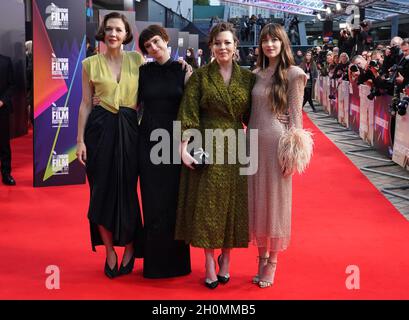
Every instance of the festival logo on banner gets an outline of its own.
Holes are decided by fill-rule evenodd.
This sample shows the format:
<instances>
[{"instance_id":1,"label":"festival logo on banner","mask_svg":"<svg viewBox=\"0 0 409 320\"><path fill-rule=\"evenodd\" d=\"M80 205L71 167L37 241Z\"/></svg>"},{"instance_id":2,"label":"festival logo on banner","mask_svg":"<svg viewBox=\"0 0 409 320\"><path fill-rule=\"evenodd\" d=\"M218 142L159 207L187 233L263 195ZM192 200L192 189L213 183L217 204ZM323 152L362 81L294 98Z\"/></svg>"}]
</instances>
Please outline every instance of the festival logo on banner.
<instances>
[{"instance_id":1,"label":"festival logo on banner","mask_svg":"<svg viewBox=\"0 0 409 320\"><path fill-rule=\"evenodd\" d=\"M360 119L359 134L361 138L369 144L373 145L374 115L374 100L369 100L367 96L369 95L370 91L370 87L366 85L359 85L360 97Z\"/></svg>"},{"instance_id":2,"label":"festival logo on banner","mask_svg":"<svg viewBox=\"0 0 409 320\"><path fill-rule=\"evenodd\" d=\"M384 96L379 96L374 99L374 137L373 142L376 149L387 157L392 158L393 149L392 148L392 143L390 134L390 130L391 116L389 111L389 107L392 101L392 97L387 95L382 95Z\"/></svg>"},{"instance_id":3,"label":"festival logo on banner","mask_svg":"<svg viewBox=\"0 0 409 320\"><path fill-rule=\"evenodd\" d=\"M51 71L52 79L68 79L69 77L69 59L67 58L57 58L54 53L52 53L51 62Z\"/></svg>"},{"instance_id":4,"label":"festival logo on banner","mask_svg":"<svg viewBox=\"0 0 409 320\"><path fill-rule=\"evenodd\" d=\"M329 77L324 77L325 87L324 104L326 113L330 114L331 112L331 101L329 98L329 97L331 94L331 81Z\"/></svg>"},{"instance_id":5,"label":"festival logo on banner","mask_svg":"<svg viewBox=\"0 0 409 320\"><path fill-rule=\"evenodd\" d=\"M69 108L65 106L60 107L58 106L54 103L52 103L52 113L51 111L52 117L52 128L57 128L59 127L64 128L68 128L69 126Z\"/></svg>"},{"instance_id":6,"label":"festival logo on banner","mask_svg":"<svg viewBox=\"0 0 409 320\"><path fill-rule=\"evenodd\" d=\"M323 105L323 97L324 93L323 86L323 77L321 76L319 76L319 96L318 96L320 104Z\"/></svg>"},{"instance_id":7,"label":"festival logo on banner","mask_svg":"<svg viewBox=\"0 0 409 320\"><path fill-rule=\"evenodd\" d=\"M404 168L409 170L409 138L408 140L409 134L409 116L408 114L401 116L397 113L396 120L396 125L392 160Z\"/></svg>"},{"instance_id":8,"label":"festival logo on banner","mask_svg":"<svg viewBox=\"0 0 409 320\"><path fill-rule=\"evenodd\" d=\"M338 87L338 122L344 126L348 128L349 124L349 82L347 81L342 81Z\"/></svg>"},{"instance_id":9,"label":"festival logo on banner","mask_svg":"<svg viewBox=\"0 0 409 320\"><path fill-rule=\"evenodd\" d=\"M52 3L46 8L45 12L48 16L45 21L45 24L48 30L68 30L69 28L69 12L68 8L60 8L53 3Z\"/></svg>"},{"instance_id":10,"label":"festival logo on banner","mask_svg":"<svg viewBox=\"0 0 409 320\"><path fill-rule=\"evenodd\" d=\"M350 82L350 107L349 122L349 126L352 130L358 134L359 134L360 116L360 104L359 87L356 82L352 82L351 84Z\"/></svg>"},{"instance_id":11,"label":"festival logo on banner","mask_svg":"<svg viewBox=\"0 0 409 320\"><path fill-rule=\"evenodd\" d=\"M68 175L69 173L69 154L58 154L54 151L53 150L52 161L51 159L52 165L52 169L53 175Z\"/></svg>"},{"instance_id":12,"label":"festival logo on banner","mask_svg":"<svg viewBox=\"0 0 409 320\"><path fill-rule=\"evenodd\" d=\"M338 85L339 82L337 80L333 79L332 78L330 85L330 93L331 97L330 102L330 112L331 116L337 119L338 115L338 95L337 91Z\"/></svg>"},{"instance_id":13,"label":"festival logo on banner","mask_svg":"<svg viewBox=\"0 0 409 320\"><path fill-rule=\"evenodd\" d=\"M329 77L323 77L323 99L322 103L324 111L327 113L329 113L330 107L329 96L330 92L329 88L330 86L330 82Z\"/></svg>"}]
</instances>

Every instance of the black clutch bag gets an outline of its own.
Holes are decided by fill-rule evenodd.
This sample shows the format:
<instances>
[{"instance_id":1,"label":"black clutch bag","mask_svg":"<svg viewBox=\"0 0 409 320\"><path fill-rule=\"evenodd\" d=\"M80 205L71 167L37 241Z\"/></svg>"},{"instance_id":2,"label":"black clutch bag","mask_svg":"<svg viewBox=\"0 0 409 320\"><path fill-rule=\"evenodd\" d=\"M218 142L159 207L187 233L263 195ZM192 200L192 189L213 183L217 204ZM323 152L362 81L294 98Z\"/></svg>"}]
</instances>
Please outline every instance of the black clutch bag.
<instances>
[{"instance_id":1,"label":"black clutch bag","mask_svg":"<svg viewBox=\"0 0 409 320\"><path fill-rule=\"evenodd\" d=\"M209 154L201 148L197 148L191 150L190 154L194 159L198 161L198 164L193 163L192 165L193 167L202 169L208 166L210 161L209 160Z\"/></svg>"}]
</instances>

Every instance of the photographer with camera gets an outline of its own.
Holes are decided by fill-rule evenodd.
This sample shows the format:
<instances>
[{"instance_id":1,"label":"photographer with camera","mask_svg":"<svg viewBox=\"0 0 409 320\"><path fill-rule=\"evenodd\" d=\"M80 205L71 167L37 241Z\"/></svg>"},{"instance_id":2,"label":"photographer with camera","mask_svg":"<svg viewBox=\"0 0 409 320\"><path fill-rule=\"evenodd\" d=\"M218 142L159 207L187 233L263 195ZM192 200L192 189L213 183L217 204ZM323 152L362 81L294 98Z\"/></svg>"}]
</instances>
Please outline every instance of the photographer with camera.
<instances>
[{"instance_id":1,"label":"photographer with camera","mask_svg":"<svg viewBox=\"0 0 409 320\"><path fill-rule=\"evenodd\" d=\"M321 53L326 53L326 61L321 64L320 65L319 72L320 70L320 75L325 77L326 76L332 77L335 66L333 60L333 55L332 51L326 51L322 50Z\"/></svg>"},{"instance_id":2,"label":"photographer with camera","mask_svg":"<svg viewBox=\"0 0 409 320\"><path fill-rule=\"evenodd\" d=\"M398 64L397 69L396 84L398 87L398 92L400 93L405 87L409 85L409 38L403 40L400 47L403 55L400 62Z\"/></svg>"},{"instance_id":3,"label":"photographer with camera","mask_svg":"<svg viewBox=\"0 0 409 320\"><path fill-rule=\"evenodd\" d=\"M404 93L408 94L409 88L409 37L401 42L400 46L402 53L402 57L400 61L391 68L392 74L389 81L393 83L394 87L393 94L392 103L390 107L390 111L393 117L398 113L400 115L405 115L409 100L405 96L401 101L400 96L404 89L406 89Z\"/></svg>"},{"instance_id":4,"label":"photographer with camera","mask_svg":"<svg viewBox=\"0 0 409 320\"><path fill-rule=\"evenodd\" d=\"M339 59L339 63L335 65L331 78L336 81L335 91L330 93L329 98L329 99L334 100L336 99L338 86L340 85L343 80L349 81L348 80L348 68L350 63L349 62L349 56L344 52L343 51L340 55Z\"/></svg>"},{"instance_id":5,"label":"photographer with camera","mask_svg":"<svg viewBox=\"0 0 409 320\"><path fill-rule=\"evenodd\" d=\"M344 52L348 54L348 56L351 56L352 51L354 43L353 40L351 33L351 32L349 29L345 28L340 31L339 43L338 43L340 50L341 53Z\"/></svg>"},{"instance_id":6,"label":"photographer with camera","mask_svg":"<svg viewBox=\"0 0 409 320\"><path fill-rule=\"evenodd\" d=\"M363 51L369 51L373 50L374 46L373 40L371 35L370 34L369 29L370 31L370 22L365 20L361 22L359 26L352 29L351 32L353 46L352 49L352 55L358 55L362 54Z\"/></svg>"},{"instance_id":7,"label":"photographer with camera","mask_svg":"<svg viewBox=\"0 0 409 320\"><path fill-rule=\"evenodd\" d=\"M348 77L349 82L354 83L352 82L358 83L356 82L362 83L363 75L366 69L367 65L367 61L361 55L357 55L352 58L351 63L352 63L349 68Z\"/></svg>"},{"instance_id":8,"label":"photographer with camera","mask_svg":"<svg viewBox=\"0 0 409 320\"><path fill-rule=\"evenodd\" d=\"M388 93L392 95L392 87L389 86L386 78L382 68L384 57L382 51L378 50L374 50L369 58L371 58L366 67L364 71L358 79L358 84L365 84L371 87L370 95L369 93L368 98L369 100L373 100L375 96L383 95Z\"/></svg>"},{"instance_id":9,"label":"photographer with camera","mask_svg":"<svg viewBox=\"0 0 409 320\"><path fill-rule=\"evenodd\" d=\"M343 51L340 55L339 62L336 66L334 71L333 78L337 80L344 80L348 81L348 68L350 63L348 54L344 52Z\"/></svg>"},{"instance_id":10,"label":"photographer with camera","mask_svg":"<svg viewBox=\"0 0 409 320\"><path fill-rule=\"evenodd\" d=\"M400 47L403 40L401 37L393 37L390 43L390 46L386 48L385 53L385 55L383 67L383 72L384 74L388 74L390 69L395 65L399 63L402 58L401 48Z\"/></svg>"},{"instance_id":11,"label":"photographer with camera","mask_svg":"<svg viewBox=\"0 0 409 320\"><path fill-rule=\"evenodd\" d=\"M328 63L327 62L327 57L330 52L333 60L333 54L332 52L333 46L332 42L329 37L324 37L323 40L323 44L322 48L318 47L317 46L316 57L316 61L318 69L319 70L323 69ZM333 62L334 61L330 62L333 63Z\"/></svg>"}]
</instances>

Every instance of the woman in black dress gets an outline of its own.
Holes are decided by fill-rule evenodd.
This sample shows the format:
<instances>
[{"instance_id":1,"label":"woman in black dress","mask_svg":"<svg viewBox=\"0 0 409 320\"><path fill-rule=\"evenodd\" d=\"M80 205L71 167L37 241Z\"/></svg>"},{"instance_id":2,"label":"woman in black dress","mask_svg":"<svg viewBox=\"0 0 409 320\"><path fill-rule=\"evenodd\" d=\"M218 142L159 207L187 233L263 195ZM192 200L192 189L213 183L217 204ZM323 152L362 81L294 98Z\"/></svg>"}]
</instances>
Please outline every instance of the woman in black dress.
<instances>
[{"instance_id":1,"label":"woman in black dress","mask_svg":"<svg viewBox=\"0 0 409 320\"><path fill-rule=\"evenodd\" d=\"M174 155L178 156L178 138L173 139L173 123L176 119L184 89L184 85L192 71L191 66L187 67L187 72L183 71L183 67L180 63L171 60L167 47L169 37L164 29L157 25L151 25L142 31L139 38L139 46L143 53L151 57L156 61L140 66L138 101L143 113L140 125L139 154L140 181L144 222L144 264L143 275L147 278L161 278L185 275L191 273L189 246L182 241L174 240L174 235L181 164L174 164ZM151 141L151 134L156 129L161 129L169 135L169 140ZM159 146L153 147L162 142L163 148L160 152L156 152ZM162 159L162 163L157 164L158 157Z\"/></svg>"},{"instance_id":2,"label":"woman in black dress","mask_svg":"<svg viewBox=\"0 0 409 320\"><path fill-rule=\"evenodd\" d=\"M122 45L132 42L132 31L125 16L117 12L113 12L106 15L96 36L97 41L104 41L107 48L105 53L83 59L82 90L82 99L79 111L77 145L76 155L80 163L86 166L86 171L90 188L90 200L88 214L90 226L92 248L95 252L95 246L104 245L106 250L105 275L110 278L131 273L134 265L134 257L141 257L141 240L143 231L139 205L136 190L138 175L138 156L137 152L138 134L137 96L139 67L144 61L139 53L122 51ZM118 268L118 259L114 246L125 246L122 262ZM91 99L93 94L99 97L98 105L92 108Z\"/></svg>"}]
</instances>

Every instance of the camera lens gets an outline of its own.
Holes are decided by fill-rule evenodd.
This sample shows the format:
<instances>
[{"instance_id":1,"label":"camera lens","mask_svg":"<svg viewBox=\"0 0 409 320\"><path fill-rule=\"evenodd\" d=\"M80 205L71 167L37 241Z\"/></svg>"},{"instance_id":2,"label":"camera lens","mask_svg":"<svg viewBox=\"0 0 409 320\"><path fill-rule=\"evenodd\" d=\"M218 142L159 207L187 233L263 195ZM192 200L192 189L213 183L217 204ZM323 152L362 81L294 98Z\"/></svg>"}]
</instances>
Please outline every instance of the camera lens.
<instances>
[{"instance_id":1,"label":"camera lens","mask_svg":"<svg viewBox=\"0 0 409 320\"><path fill-rule=\"evenodd\" d=\"M399 107L398 105L398 114L402 116L404 116L406 113L406 107Z\"/></svg>"},{"instance_id":2,"label":"camera lens","mask_svg":"<svg viewBox=\"0 0 409 320\"><path fill-rule=\"evenodd\" d=\"M373 67L377 67L378 65L377 61L375 60L371 60L369 63L370 66Z\"/></svg>"},{"instance_id":3,"label":"camera lens","mask_svg":"<svg viewBox=\"0 0 409 320\"><path fill-rule=\"evenodd\" d=\"M356 65L352 65L350 68L351 72L358 72L359 69L358 68Z\"/></svg>"},{"instance_id":4,"label":"camera lens","mask_svg":"<svg viewBox=\"0 0 409 320\"><path fill-rule=\"evenodd\" d=\"M400 101L399 102L397 106L397 111L399 115L404 116L406 113L407 108L409 104L409 99L407 96Z\"/></svg>"}]
</instances>

